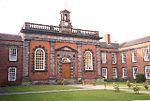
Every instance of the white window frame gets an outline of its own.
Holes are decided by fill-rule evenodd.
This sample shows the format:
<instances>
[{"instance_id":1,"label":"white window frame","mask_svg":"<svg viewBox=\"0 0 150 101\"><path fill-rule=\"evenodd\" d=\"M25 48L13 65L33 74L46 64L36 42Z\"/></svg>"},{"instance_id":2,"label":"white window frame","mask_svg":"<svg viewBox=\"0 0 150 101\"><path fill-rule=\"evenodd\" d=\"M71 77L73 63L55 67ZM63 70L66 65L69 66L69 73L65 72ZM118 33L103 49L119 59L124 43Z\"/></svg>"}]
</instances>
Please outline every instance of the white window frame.
<instances>
[{"instance_id":1,"label":"white window frame","mask_svg":"<svg viewBox=\"0 0 150 101\"><path fill-rule=\"evenodd\" d=\"M101 59L102 64L106 64L107 62L107 56L106 52L101 52L101 57L102 61Z\"/></svg>"},{"instance_id":2,"label":"white window frame","mask_svg":"<svg viewBox=\"0 0 150 101\"><path fill-rule=\"evenodd\" d=\"M107 72L107 68L102 68L102 78L103 76L106 80L108 78L107 75L108 75Z\"/></svg>"},{"instance_id":3,"label":"white window frame","mask_svg":"<svg viewBox=\"0 0 150 101\"><path fill-rule=\"evenodd\" d=\"M113 79L117 79L118 75L117 77L117 68L115 67L113 68L112 69L112 77Z\"/></svg>"},{"instance_id":4,"label":"white window frame","mask_svg":"<svg viewBox=\"0 0 150 101\"><path fill-rule=\"evenodd\" d=\"M116 53L112 53L112 64L116 64L117 62L117 58Z\"/></svg>"},{"instance_id":5,"label":"white window frame","mask_svg":"<svg viewBox=\"0 0 150 101\"><path fill-rule=\"evenodd\" d=\"M143 60L146 61L150 61L150 56L149 47L144 47L143 50Z\"/></svg>"},{"instance_id":6,"label":"white window frame","mask_svg":"<svg viewBox=\"0 0 150 101\"><path fill-rule=\"evenodd\" d=\"M145 75L146 79L150 79L150 66L145 66Z\"/></svg>"},{"instance_id":7,"label":"white window frame","mask_svg":"<svg viewBox=\"0 0 150 101\"><path fill-rule=\"evenodd\" d=\"M136 49L132 49L131 52L131 59L132 63L137 62L137 54Z\"/></svg>"},{"instance_id":8,"label":"white window frame","mask_svg":"<svg viewBox=\"0 0 150 101\"><path fill-rule=\"evenodd\" d=\"M17 53L18 49L13 47L12 47L10 48L9 49L9 61L17 61Z\"/></svg>"},{"instance_id":9,"label":"white window frame","mask_svg":"<svg viewBox=\"0 0 150 101\"><path fill-rule=\"evenodd\" d=\"M45 60L46 62L45 57L45 50L41 48L37 48L34 53L34 57L35 55L34 60L34 66L35 68L33 69L38 70L45 70ZM43 53L43 58L42 56L43 60L39 60L38 62L41 62L39 63L38 63L40 66L40 63L43 64L43 66L39 68L37 68L37 55L36 57L37 54L36 54L38 50L41 50ZM40 58L41 58L41 57L40 56Z\"/></svg>"},{"instance_id":10,"label":"white window frame","mask_svg":"<svg viewBox=\"0 0 150 101\"><path fill-rule=\"evenodd\" d=\"M127 68L123 67L122 70L122 78L125 79L127 78Z\"/></svg>"},{"instance_id":11,"label":"white window frame","mask_svg":"<svg viewBox=\"0 0 150 101\"><path fill-rule=\"evenodd\" d=\"M91 51L85 51L84 56L85 70L93 70L93 55Z\"/></svg>"},{"instance_id":12,"label":"white window frame","mask_svg":"<svg viewBox=\"0 0 150 101\"><path fill-rule=\"evenodd\" d=\"M121 55L121 61L122 63L126 63L126 52L122 52Z\"/></svg>"},{"instance_id":13,"label":"white window frame","mask_svg":"<svg viewBox=\"0 0 150 101\"><path fill-rule=\"evenodd\" d=\"M132 67L132 71L133 79L136 79L136 75L138 72L138 68L136 67Z\"/></svg>"},{"instance_id":14,"label":"white window frame","mask_svg":"<svg viewBox=\"0 0 150 101\"><path fill-rule=\"evenodd\" d=\"M8 81L16 81L16 74L17 70L16 67L9 67L8 70ZM12 72L12 70L13 70L13 71Z\"/></svg>"}]
</instances>

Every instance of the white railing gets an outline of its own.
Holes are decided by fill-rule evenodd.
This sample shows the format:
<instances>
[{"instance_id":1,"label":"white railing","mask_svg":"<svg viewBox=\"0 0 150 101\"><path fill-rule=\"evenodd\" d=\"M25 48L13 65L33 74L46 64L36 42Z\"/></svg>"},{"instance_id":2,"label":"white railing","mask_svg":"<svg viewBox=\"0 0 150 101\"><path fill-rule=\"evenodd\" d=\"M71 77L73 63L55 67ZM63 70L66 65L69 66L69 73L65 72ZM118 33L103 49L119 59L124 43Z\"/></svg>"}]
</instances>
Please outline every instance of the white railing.
<instances>
[{"instance_id":1,"label":"white railing","mask_svg":"<svg viewBox=\"0 0 150 101\"><path fill-rule=\"evenodd\" d=\"M48 31L61 32L61 28L57 26L47 25L38 24L26 22L25 23L22 29L30 29L39 30ZM72 32L74 34L79 34L90 35L94 35L98 36L99 34L99 32L97 31L84 30L80 29L72 29L71 33Z\"/></svg>"}]
</instances>

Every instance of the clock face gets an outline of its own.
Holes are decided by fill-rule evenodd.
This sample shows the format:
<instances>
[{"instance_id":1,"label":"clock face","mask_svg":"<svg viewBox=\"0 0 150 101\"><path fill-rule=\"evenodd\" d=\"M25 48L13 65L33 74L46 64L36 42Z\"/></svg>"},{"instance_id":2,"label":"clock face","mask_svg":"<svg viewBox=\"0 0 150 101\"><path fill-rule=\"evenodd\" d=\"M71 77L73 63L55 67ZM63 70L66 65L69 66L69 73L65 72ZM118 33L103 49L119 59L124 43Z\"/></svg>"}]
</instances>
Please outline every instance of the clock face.
<instances>
[{"instance_id":1,"label":"clock face","mask_svg":"<svg viewBox=\"0 0 150 101\"><path fill-rule=\"evenodd\" d=\"M66 26L68 26L68 23L66 22L63 24Z\"/></svg>"}]
</instances>

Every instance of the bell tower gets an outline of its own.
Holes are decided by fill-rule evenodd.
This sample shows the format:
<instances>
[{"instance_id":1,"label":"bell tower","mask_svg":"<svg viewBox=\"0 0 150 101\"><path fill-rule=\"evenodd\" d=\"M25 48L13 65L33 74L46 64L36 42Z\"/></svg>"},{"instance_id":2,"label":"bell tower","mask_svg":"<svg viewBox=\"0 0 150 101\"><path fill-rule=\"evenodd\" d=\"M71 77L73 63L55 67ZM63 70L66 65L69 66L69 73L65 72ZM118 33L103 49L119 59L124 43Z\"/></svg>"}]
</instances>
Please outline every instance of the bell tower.
<instances>
[{"instance_id":1,"label":"bell tower","mask_svg":"<svg viewBox=\"0 0 150 101\"><path fill-rule=\"evenodd\" d=\"M60 11L61 16L61 20L59 25L60 29L61 32L70 33L71 33L72 27L70 20L70 12L69 11L65 9L65 10Z\"/></svg>"}]
</instances>

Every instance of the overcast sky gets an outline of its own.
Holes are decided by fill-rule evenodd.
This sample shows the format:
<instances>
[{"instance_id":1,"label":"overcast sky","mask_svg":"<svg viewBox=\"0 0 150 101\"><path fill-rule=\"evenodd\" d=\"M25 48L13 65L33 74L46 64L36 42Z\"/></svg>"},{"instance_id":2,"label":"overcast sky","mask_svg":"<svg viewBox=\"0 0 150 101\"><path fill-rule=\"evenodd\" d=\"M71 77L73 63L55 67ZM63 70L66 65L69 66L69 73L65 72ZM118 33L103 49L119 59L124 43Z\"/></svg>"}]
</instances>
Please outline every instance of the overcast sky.
<instances>
[{"instance_id":1,"label":"overcast sky","mask_svg":"<svg viewBox=\"0 0 150 101\"><path fill-rule=\"evenodd\" d=\"M120 43L126 41L131 40L150 35L150 0L0 0L0 33L18 34L24 22L31 22L35 23L53 25L58 26L60 21L60 10L68 9L71 13L71 21L74 28L99 31L101 37L102 36L103 36L105 32L109 32L110 33L112 38L112 42L116 42L115 41Z\"/></svg>"}]
</instances>

